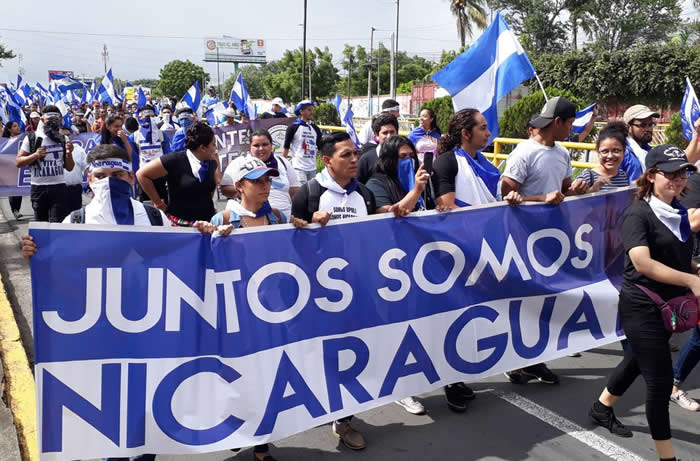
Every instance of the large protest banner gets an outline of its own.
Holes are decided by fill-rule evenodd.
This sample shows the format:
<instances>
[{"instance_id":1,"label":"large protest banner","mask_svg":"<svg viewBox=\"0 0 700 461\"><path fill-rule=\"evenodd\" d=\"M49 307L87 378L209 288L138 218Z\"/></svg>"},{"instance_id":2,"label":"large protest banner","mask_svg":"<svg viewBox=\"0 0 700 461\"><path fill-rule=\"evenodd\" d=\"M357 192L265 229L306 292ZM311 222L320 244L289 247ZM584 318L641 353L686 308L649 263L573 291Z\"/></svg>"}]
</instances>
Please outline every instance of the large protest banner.
<instances>
[{"instance_id":1,"label":"large protest banner","mask_svg":"<svg viewBox=\"0 0 700 461\"><path fill-rule=\"evenodd\" d=\"M276 149L280 151L283 143L287 126L293 123L293 118L281 119L255 120L242 124L235 124L231 126L219 126L214 128L217 144L218 153L222 162L222 168L225 168L229 161L242 153L249 152L249 134L259 128L267 129L271 134ZM30 175L29 168L17 168L14 162L24 136L20 136L12 139L0 138L0 196L23 195L30 195ZM76 135L71 137L73 143L82 147L89 153L99 141L101 135L95 132ZM166 129L165 133L172 139L174 131Z\"/></svg>"},{"instance_id":2,"label":"large protest banner","mask_svg":"<svg viewBox=\"0 0 700 461\"><path fill-rule=\"evenodd\" d=\"M471 381L614 342L622 336L617 317L617 298L624 254L619 233L622 214L632 199L630 189L565 200L560 206L533 204L512 207L501 203L444 213L428 212L398 219L388 214L331 223L324 228L294 229L289 225L244 229L230 236L213 238L184 229L48 224L31 224L30 231L39 249L31 261L39 439L41 460L66 460L155 453L183 454L221 450L273 441L342 417L459 381Z\"/></svg>"}]
</instances>

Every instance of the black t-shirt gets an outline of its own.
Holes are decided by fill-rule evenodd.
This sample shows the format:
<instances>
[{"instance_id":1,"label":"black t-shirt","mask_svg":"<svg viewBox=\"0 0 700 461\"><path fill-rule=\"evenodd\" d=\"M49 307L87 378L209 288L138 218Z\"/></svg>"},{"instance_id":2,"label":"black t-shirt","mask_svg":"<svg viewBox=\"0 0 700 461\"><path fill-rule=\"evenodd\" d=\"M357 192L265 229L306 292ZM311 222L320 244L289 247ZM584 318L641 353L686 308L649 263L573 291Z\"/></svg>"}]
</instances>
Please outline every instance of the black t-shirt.
<instances>
[{"instance_id":1,"label":"black t-shirt","mask_svg":"<svg viewBox=\"0 0 700 461\"><path fill-rule=\"evenodd\" d=\"M696 173L692 174L687 183L687 189L680 199L681 203L688 209L700 207L700 174Z\"/></svg>"},{"instance_id":2,"label":"black t-shirt","mask_svg":"<svg viewBox=\"0 0 700 461\"><path fill-rule=\"evenodd\" d=\"M376 143L373 147L365 151L362 155L358 163L358 171L357 178L360 183L366 184L373 174L375 165L378 159L377 151L377 147Z\"/></svg>"},{"instance_id":3,"label":"black t-shirt","mask_svg":"<svg viewBox=\"0 0 700 461\"><path fill-rule=\"evenodd\" d=\"M261 119L283 118L287 118L286 114L285 114L281 112L276 113L272 112L266 112L262 114Z\"/></svg>"},{"instance_id":4,"label":"black t-shirt","mask_svg":"<svg viewBox=\"0 0 700 461\"><path fill-rule=\"evenodd\" d=\"M208 161L209 165L205 181L201 182L195 177L189 162L186 152L177 152L164 155L160 157L162 163L168 174L166 178L168 187L169 200L167 212L175 217L191 221L200 220L209 221L216 212L213 204L212 195L216 186L215 176L217 165L215 160Z\"/></svg>"},{"instance_id":5,"label":"black t-shirt","mask_svg":"<svg viewBox=\"0 0 700 461\"><path fill-rule=\"evenodd\" d=\"M451 151L439 154L433 163L433 169L432 182L435 195L436 198L446 194L455 192L456 177L459 171L458 163L454 151Z\"/></svg>"},{"instance_id":6,"label":"black t-shirt","mask_svg":"<svg viewBox=\"0 0 700 461\"><path fill-rule=\"evenodd\" d=\"M683 272L692 273L691 262L693 247L693 239L689 238L686 242L681 242L656 216L646 201L637 199L626 211L623 219L622 230L623 244L626 252L625 261L624 279L621 291L628 299L636 304L654 304L651 300L634 285L638 284L646 287L658 294L662 299L667 300L687 293L688 289L684 287L666 284L651 279L636 271L628 253L630 249L640 246L645 246L649 248L651 258L673 269Z\"/></svg>"}]
</instances>

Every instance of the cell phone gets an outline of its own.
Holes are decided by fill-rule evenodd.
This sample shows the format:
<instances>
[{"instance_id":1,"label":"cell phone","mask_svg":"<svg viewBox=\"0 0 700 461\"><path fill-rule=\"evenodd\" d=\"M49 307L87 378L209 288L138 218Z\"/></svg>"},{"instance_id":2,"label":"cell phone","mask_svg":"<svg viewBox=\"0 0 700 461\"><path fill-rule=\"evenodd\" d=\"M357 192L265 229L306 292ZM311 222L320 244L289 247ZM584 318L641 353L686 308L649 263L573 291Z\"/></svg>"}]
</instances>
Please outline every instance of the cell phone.
<instances>
[{"instance_id":1,"label":"cell phone","mask_svg":"<svg viewBox=\"0 0 700 461\"><path fill-rule=\"evenodd\" d=\"M424 155L423 161L423 165L425 170L429 175L432 173L433 163L434 153L432 152L425 152Z\"/></svg>"}]
</instances>

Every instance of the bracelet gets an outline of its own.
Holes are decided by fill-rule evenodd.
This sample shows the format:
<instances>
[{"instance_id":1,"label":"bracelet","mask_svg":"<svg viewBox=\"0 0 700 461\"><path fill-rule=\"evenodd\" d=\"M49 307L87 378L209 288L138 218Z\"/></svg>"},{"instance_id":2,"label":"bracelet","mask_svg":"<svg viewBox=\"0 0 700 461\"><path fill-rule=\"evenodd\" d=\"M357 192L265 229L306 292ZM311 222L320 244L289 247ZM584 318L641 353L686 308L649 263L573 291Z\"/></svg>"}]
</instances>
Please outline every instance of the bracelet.
<instances>
[{"instance_id":1,"label":"bracelet","mask_svg":"<svg viewBox=\"0 0 700 461\"><path fill-rule=\"evenodd\" d=\"M163 210L168 207L167 206L164 201L161 200L158 204L154 204L155 207L159 209Z\"/></svg>"}]
</instances>

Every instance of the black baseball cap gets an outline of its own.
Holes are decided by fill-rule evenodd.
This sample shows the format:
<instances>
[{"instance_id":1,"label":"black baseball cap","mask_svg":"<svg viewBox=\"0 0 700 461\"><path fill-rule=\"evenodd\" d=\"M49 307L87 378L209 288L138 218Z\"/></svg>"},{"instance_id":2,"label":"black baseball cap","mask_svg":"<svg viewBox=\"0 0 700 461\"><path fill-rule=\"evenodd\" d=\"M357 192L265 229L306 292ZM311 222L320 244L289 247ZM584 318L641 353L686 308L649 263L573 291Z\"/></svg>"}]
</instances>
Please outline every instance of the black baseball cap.
<instances>
[{"instance_id":1,"label":"black baseball cap","mask_svg":"<svg viewBox=\"0 0 700 461\"><path fill-rule=\"evenodd\" d=\"M576 106L566 98L558 96L548 100L542 109L540 114L530 120L529 124L535 128L544 128L550 124L555 118L559 117L565 120L576 117Z\"/></svg>"},{"instance_id":2,"label":"black baseball cap","mask_svg":"<svg viewBox=\"0 0 700 461\"><path fill-rule=\"evenodd\" d=\"M684 151L675 145L665 144L652 148L647 154L645 160L645 164L647 171L653 168L668 173L672 173L680 170L686 168L693 172L697 171L697 167L693 164L689 163Z\"/></svg>"}]
</instances>

